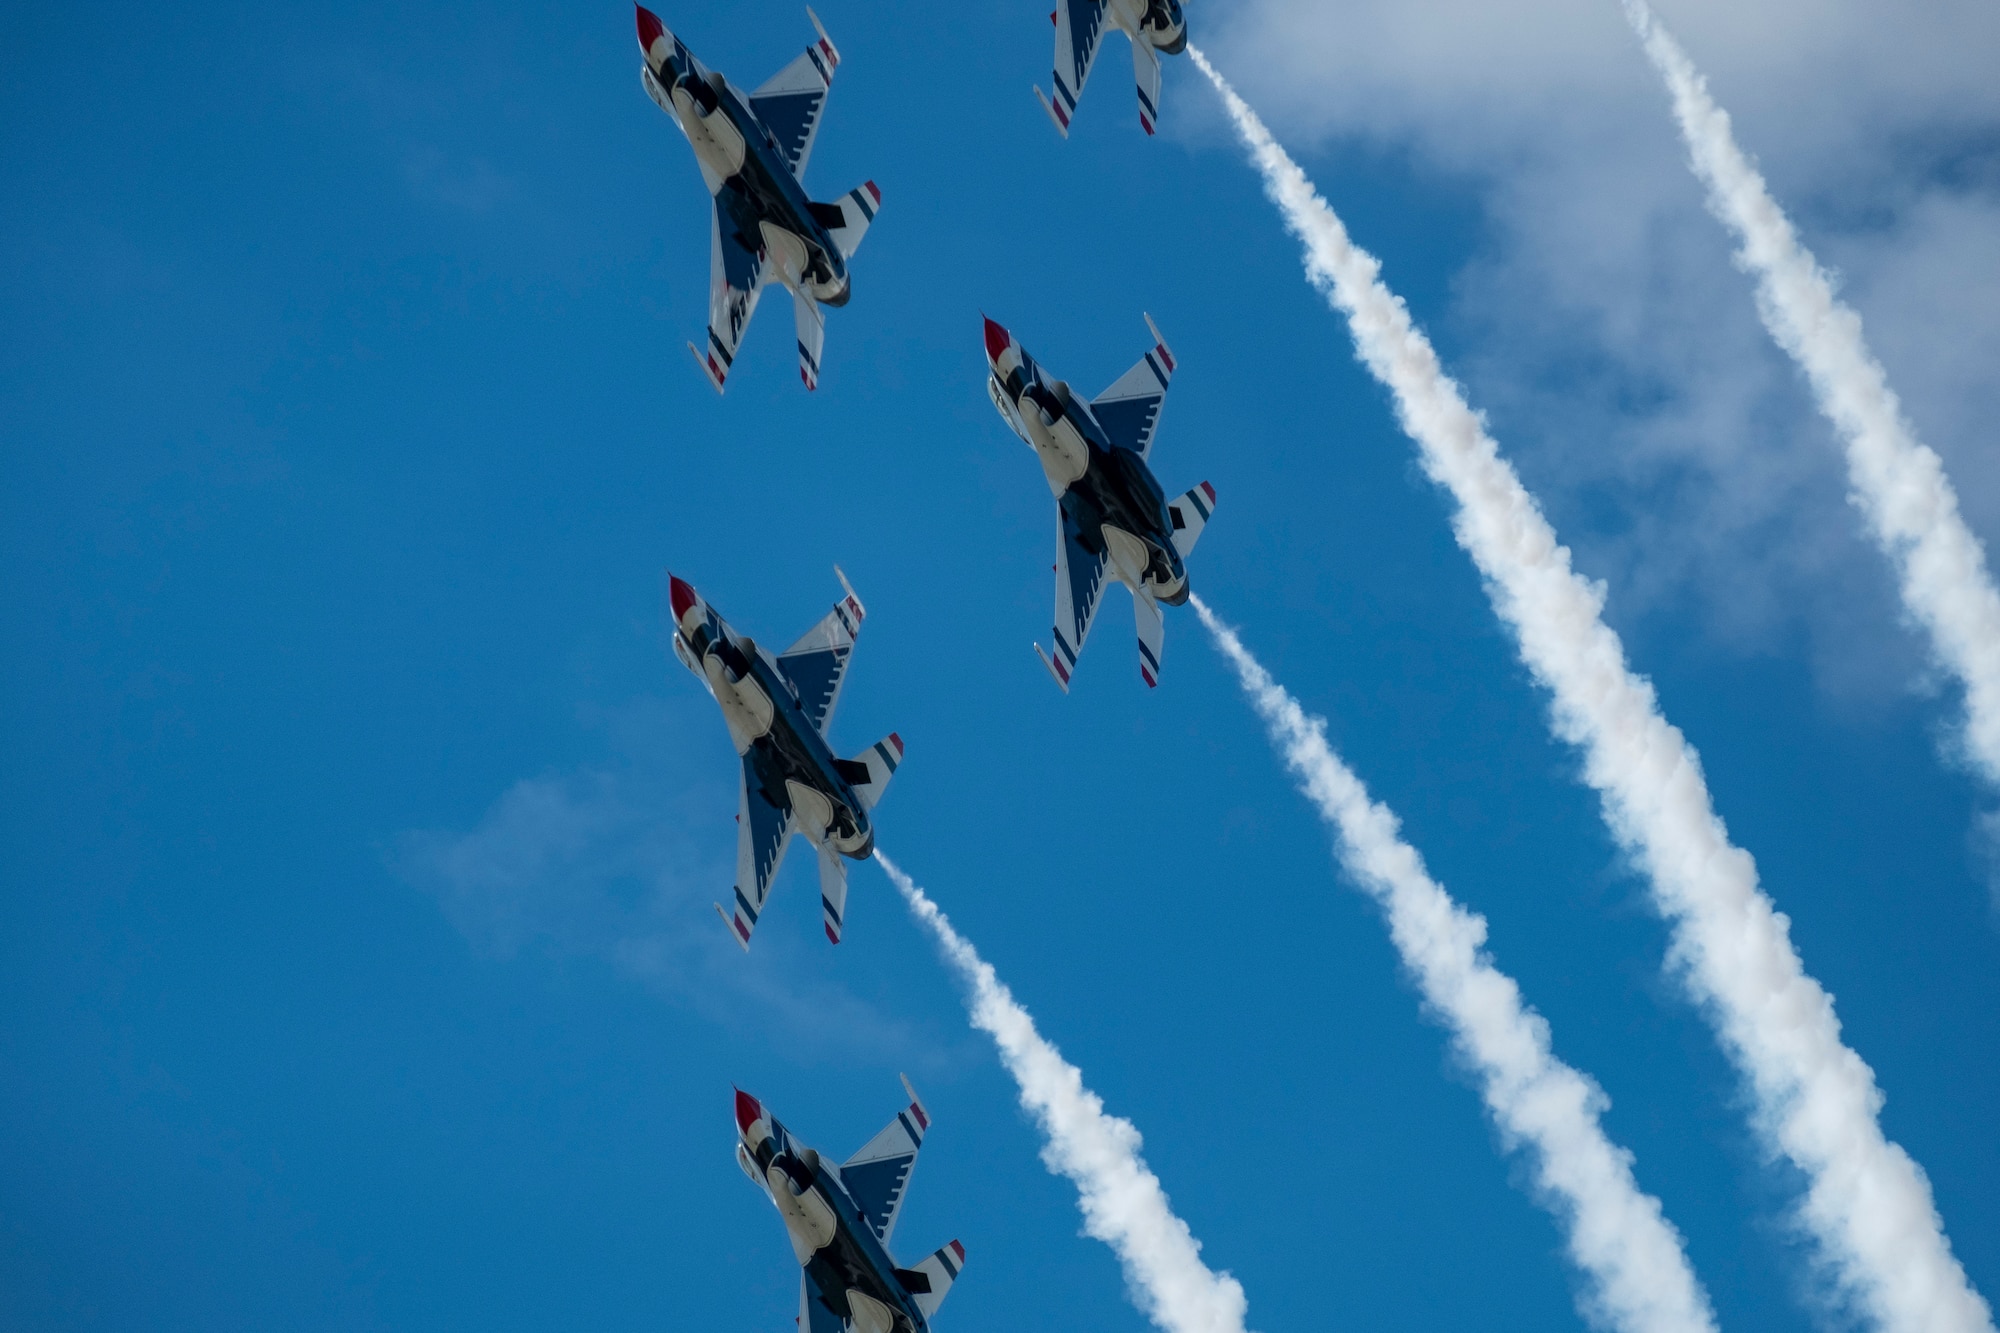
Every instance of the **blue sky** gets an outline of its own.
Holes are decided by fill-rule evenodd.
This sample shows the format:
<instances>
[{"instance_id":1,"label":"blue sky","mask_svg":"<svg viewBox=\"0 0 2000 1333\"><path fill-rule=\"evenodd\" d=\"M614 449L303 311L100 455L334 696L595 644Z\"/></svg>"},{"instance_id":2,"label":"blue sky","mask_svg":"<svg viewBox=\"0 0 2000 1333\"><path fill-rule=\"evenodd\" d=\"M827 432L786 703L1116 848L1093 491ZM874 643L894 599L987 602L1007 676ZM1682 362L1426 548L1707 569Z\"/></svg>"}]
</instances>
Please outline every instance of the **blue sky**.
<instances>
[{"instance_id":1,"label":"blue sky","mask_svg":"<svg viewBox=\"0 0 2000 1333\"><path fill-rule=\"evenodd\" d=\"M894 728L911 747L878 828L1115 1111L1133 1118L1181 1215L1249 1292L1253 1327L1574 1327L1573 1277L1465 1081L1191 615L1171 616L1162 688L1143 689L1117 593L1065 699L1029 652L1049 618L1053 509L1036 465L984 399L979 313L1005 322L1046 365L1093 392L1139 355L1150 310L1181 362L1153 460L1170 491L1210 479L1221 502L1191 569L1197 587L1311 709L1450 889L1491 921L1494 954L1614 1103L1606 1124L1681 1230L1725 1328L1826 1324L1788 1214L1795 1183L1762 1159L1709 1030L1662 971L1665 934L1618 855L1404 441L1190 69L1169 64L1161 140L1143 138L1114 44L1064 144L1027 92L1049 61L1041 15L985 4L820 9L844 58L807 184L821 198L874 178L885 192L812 395L799 386L782 302L759 314L722 400L685 357L706 313L706 207L689 150L639 89L630 10L268 9L18 17L2 64L0 418L9 493L0 672L0 1324L47 1329L779 1327L796 1313L796 1279L778 1221L730 1161L729 1084L752 1089L807 1138L842 1156L881 1125L908 1071L936 1119L897 1238L904 1257L960 1236L971 1262L941 1320L950 1330L1141 1326L1109 1252L1091 1240L929 945L872 868L856 868L844 944L820 936L809 857L794 854L747 959L709 912L733 871L735 764L715 707L663 649L659 570L671 565L760 641L787 643L832 603L840 561L871 611L832 737L848 753ZM1297 113L1274 123L1467 380L1590 572L1611 579L1610 618L1702 754L1719 803L1889 1097L1884 1124L1926 1169L1973 1283L2000 1293L2000 957L1971 780L1938 757L1950 721L1834 488L1800 484L1816 520L1821 615L1742 611L1798 599L1765 562L1731 575L1673 477L1568 462L1614 404L1607 454L1705 387L1632 388L1548 331L1564 296L1518 309L1517 234L1537 209L1435 151ZM1877 173L1819 194L1766 158L1867 298L1915 261L1866 263L1865 240L1918 207ZM808 40L803 13L762 3L661 14L709 65L754 85ZM1733 422L1716 488L1755 486L1764 440L1826 434L1783 371ZM1722 237L1689 230L1682 252L1755 319ZM1654 175L1704 222L1660 109ZM1229 61L1235 12L1195 11L1196 37ZM1920 423L1963 408L1910 395ZM1912 169L1960 172L1969 148Z\"/></svg>"}]
</instances>

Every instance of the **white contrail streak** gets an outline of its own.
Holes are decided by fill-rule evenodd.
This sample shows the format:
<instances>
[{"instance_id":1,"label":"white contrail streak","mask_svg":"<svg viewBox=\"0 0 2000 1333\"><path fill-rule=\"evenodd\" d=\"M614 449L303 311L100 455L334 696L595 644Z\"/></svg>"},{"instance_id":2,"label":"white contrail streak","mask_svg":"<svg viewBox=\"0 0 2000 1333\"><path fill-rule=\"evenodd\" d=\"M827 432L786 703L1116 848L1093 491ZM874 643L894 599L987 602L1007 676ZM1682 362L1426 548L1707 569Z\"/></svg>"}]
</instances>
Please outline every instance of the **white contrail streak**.
<instances>
[{"instance_id":1,"label":"white contrail streak","mask_svg":"<svg viewBox=\"0 0 2000 1333\"><path fill-rule=\"evenodd\" d=\"M1020 1092L1021 1105L1034 1116L1045 1136L1043 1163L1075 1184L1087 1234L1108 1244L1120 1259L1135 1303L1165 1333L1244 1333L1248 1302L1241 1286L1230 1274L1213 1272L1200 1259L1201 1244L1173 1210L1161 1184L1140 1155L1141 1137L1130 1121L1106 1113L1102 1100L1082 1084L1081 1074L1037 1030L1032 1019L988 965L922 890L877 848L875 857L918 919L934 933L942 953L968 985L972 1024L991 1035Z\"/></svg>"},{"instance_id":2,"label":"white contrail streak","mask_svg":"<svg viewBox=\"0 0 2000 1333\"><path fill-rule=\"evenodd\" d=\"M1423 467L1455 499L1454 533L1482 574L1497 612L1517 636L1523 660L1552 694L1555 730L1584 751L1586 780L1599 792L1607 825L1648 877L1654 902L1671 926L1673 959L1755 1096L1755 1126L1806 1178L1801 1214L1840 1283L1885 1327L1900 1333L1971 1333L1992 1328L1990 1312L1953 1256L1923 1170L1881 1131L1882 1097L1870 1068L1843 1043L1831 996L1807 973L1789 938L1789 923L1760 888L1753 858L1732 844L1715 810L1693 747L1661 714L1652 685L1631 672L1620 639L1600 618L1604 591L1572 570L1569 554L1398 298L1379 280L1379 261L1352 243L1342 223L1253 113L1197 50L1191 57L1215 84L1289 229L1302 241L1307 276L1347 319L1361 360L1392 393L1401 426L1419 446Z\"/></svg>"},{"instance_id":3,"label":"white contrail streak","mask_svg":"<svg viewBox=\"0 0 2000 1333\"><path fill-rule=\"evenodd\" d=\"M1831 283L1733 137L1729 115L1718 107L1686 54L1642 0L1623 0L1625 12L1669 91L1693 170L1707 189L1709 208L1739 240L1738 263L1756 277L1758 310L1773 339L1805 370L1820 409L1845 443L1852 500L1864 515L1875 540L1897 571L1904 607L1929 633L1936 656L1965 686L1964 749L1989 781L2000 785L2000 598L1987 567L1984 549L1960 515L1958 499L1937 454L1917 440L1881 367L1865 342L1860 316L1834 296Z\"/></svg>"},{"instance_id":4,"label":"white contrail streak","mask_svg":"<svg viewBox=\"0 0 2000 1333\"><path fill-rule=\"evenodd\" d=\"M1279 751L1334 834L1340 863L1386 914L1393 942L1428 1005L1449 1028L1457 1050L1477 1076L1483 1098L1507 1142L1533 1145L1536 1184L1566 1229L1569 1254L1589 1279L1584 1308L1596 1321L1625 1333L1713 1333L1714 1318L1675 1232L1657 1199L1641 1191L1633 1177L1631 1153L1609 1141L1599 1120L1608 1100L1593 1082L1553 1055L1548 1022L1524 1005L1517 982L1497 970L1484 951L1486 921L1458 904L1428 873L1418 853L1400 837L1398 820L1330 749L1323 718L1309 717L1198 596L1191 604L1231 665Z\"/></svg>"}]
</instances>

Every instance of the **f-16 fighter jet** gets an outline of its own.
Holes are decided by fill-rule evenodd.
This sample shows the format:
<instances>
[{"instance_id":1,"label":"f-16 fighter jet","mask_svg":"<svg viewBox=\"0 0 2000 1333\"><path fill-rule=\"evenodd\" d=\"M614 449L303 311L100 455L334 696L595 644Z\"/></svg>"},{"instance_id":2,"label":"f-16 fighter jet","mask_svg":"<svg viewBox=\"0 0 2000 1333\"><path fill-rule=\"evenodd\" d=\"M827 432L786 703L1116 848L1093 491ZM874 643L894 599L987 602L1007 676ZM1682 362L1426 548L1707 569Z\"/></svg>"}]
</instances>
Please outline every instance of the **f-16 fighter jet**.
<instances>
[{"instance_id":1,"label":"f-16 fighter jet","mask_svg":"<svg viewBox=\"0 0 2000 1333\"><path fill-rule=\"evenodd\" d=\"M1149 136L1155 133L1161 86L1160 54L1180 54L1188 44L1186 25L1179 0L1062 0L1051 16L1056 28L1052 101L1037 85L1035 93L1065 139L1107 24L1121 29L1131 41L1141 126Z\"/></svg>"},{"instance_id":2,"label":"f-16 fighter jet","mask_svg":"<svg viewBox=\"0 0 2000 1333\"><path fill-rule=\"evenodd\" d=\"M638 40L644 54L641 79L648 95L672 117L689 141L714 202L711 237L711 297L707 349L689 348L719 393L765 283L775 280L793 294L801 376L810 391L819 378L824 331L821 305L842 306L850 299L849 263L879 207L881 195L872 180L830 204L810 201L801 185L839 55L809 8L819 41L747 96L718 73L707 70L651 11L637 8Z\"/></svg>"},{"instance_id":3,"label":"f-16 fighter jet","mask_svg":"<svg viewBox=\"0 0 2000 1333\"><path fill-rule=\"evenodd\" d=\"M1147 316L1156 345L1128 371L1089 404L1073 396L1067 382L1049 378L1005 328L986 318L984 336L990 367L988 393L1006 423L1036 452L1059 506L1053 655L1035 650L1065 692L1101 601L1107 575L1126 585L1133 597L1141 675L1148 687L1157 686L1165 630L1159 604L1181 605L1190 594L1184 559L1191 553L1215 505L1215 490L1205 481L1169 503L1147 462L1175 360Z\"/></svg>"},{"instance_id":4,"label":"f-16 fighter jet","mask_svg":"<svg viewBox=\"0 0 2000 1333\"><path fill-rule=\"evenodd\" d=\"M910 1269L898 1268L887 1249L928 1122L928 1117L905 1078L911 1104L846 1162L835 1168L797 1140L755 1098L739 1090L734 1099L740 1140L735 1154L742 1169L769 1196L780 1213L802 1271L798 1333L928 1333L928 1321L942 1303L965 1261L964 1247L955 1239Z\"/></svg>"},{"instance_id":5,"label":"f-16 fighter jet","mask_svg":"<svg viewBox=\"0 0 2000 1333\"><path fill-rule=\"evenodd\" d=\"M903 743L894 732L853 759L836 758L824 738L865 612L838 568L845 596L819 623L777 657L734 630L686 582L670 575L669 590L676 656L700 678L721 707L732 740L742 760L738 858L733 913L715 907L746 952L792 833L802 833L818 850L825 933L834 944L841 940L846 899L846 858L868 859L874 843L870 814L903 758Z\"/></svg>"}]
</instances>

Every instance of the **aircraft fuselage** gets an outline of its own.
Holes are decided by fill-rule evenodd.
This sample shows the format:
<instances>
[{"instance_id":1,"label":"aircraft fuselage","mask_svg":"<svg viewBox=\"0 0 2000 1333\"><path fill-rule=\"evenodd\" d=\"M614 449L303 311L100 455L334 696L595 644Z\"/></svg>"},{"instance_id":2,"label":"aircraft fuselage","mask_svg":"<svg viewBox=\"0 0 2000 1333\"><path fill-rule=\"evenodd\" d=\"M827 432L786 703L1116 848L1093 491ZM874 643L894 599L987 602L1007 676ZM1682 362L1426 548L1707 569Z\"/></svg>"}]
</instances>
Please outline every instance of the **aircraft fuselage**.
<instances>
[{"instance_id":1,"label":"aircraft fuselage","mask_svg":"<svg viewBox=\"0 0 2000 1333\"><path fill-rule=\"evenodd\" d=\"M873 834L867 812L821 732L807 718L792 684L767 660L748 637L735 634L712 607L697 599L674 607L677 654L689 668L704 678L722 709L733 743L774 807L796 811L801 827L816 844L824 835L841 854L863 860L873 852Z\"/></svg>"},{"instance_id":2,"label":"aircraft fuselage","mask_svg":"<svg viewBox=\"0 0 2000 1333\"><path fill-rule=\"evenodd\" d=\"M754 1099L738 1093L739 1165L766 1192L779 1212L811 1290L856 1333L927 1333L927 1322L897 1275L897 1267L837 1178L812 1150L798 1141Z\"/></svg>"},{"instance_id":3,"label":"aircraft fuselage","mask_svg":"<svg viewBox=\"0 0 2000 1333\"><path fill-rule=\"evenodd\" d=\"M851 294L847 266L818 212L828 207L811 202L771 135L724 76L704 69L675 37L672 50L657 68L649 57L641 73L649 96L675 119L694 150L704 176L721 207L720 214L734 226L738 243L749 253L766 253L772 275L789 288L802 288L822 305L843 306Z\"/></svg>"},{"instance_id":4,"label":"aircraft fuselage","mask_svg":"<svg viewBox=\"0 0 2000 1333\"><path fill-rule=\"evenodd\" d=\"M1053 494L1071 520L1085 549L1094 555L1109 554L1112 568L1122 582L1172 606L1187 600L1187 573L1173 542L1166 497L1145 459L1133 450L1113 445L1084 402L1062 381L1049 381L1023 350L1020 367L1011 370L1005 383L993 379L993 397L1012 427L1036 453Z\"/></svg>"}]
</instances>

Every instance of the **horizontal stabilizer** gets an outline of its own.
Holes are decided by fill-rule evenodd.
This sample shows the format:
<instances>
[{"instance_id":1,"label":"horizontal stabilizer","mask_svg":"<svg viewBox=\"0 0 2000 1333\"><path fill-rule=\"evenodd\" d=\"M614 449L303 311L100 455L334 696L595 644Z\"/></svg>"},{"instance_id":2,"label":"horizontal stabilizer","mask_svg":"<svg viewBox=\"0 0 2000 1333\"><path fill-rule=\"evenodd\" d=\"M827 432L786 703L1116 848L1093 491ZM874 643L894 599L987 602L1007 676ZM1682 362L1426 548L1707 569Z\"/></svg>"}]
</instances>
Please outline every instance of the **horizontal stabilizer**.
<instances>
[{"instance_id":1,"label":"horizontal stabilizer","mask_svg":"<svg viewBox=\"0 0 2000 1333\"><path fill-rule=\"evenodd\" d=\"M880 801L892 776L903 760L904 746L898 734L893 732L850 761L843 761L843 775L854 773L854 769L845 765L860 765L866 768L866 781L855 781L850 776L849 781L866 808L873 809Z\"/></svg>"},{"instance_id":2,"label":"horizontal stabilizer","mask_svg":"<svg viewBox=\"0 0 2000 1333\"><path fill-rule=\"evenodd\" d=\"M961 1243L955 1239L910 1270L898 1269L896 1275L927 1320L935 1314L964 1265L965 1251Z\"/></svg>"},{"instance_id":3,"label":"horizontal stabilizer","mask_svg":"<svg viewBox=\"0 0 2000 1333\"><path fill-rule=\"evenodd\" d=\"M1192 552L1215 506L1216 498L1214 488L1205 481L1172 502L1169 506L1169 515L1172 526L1171 540L1178 554L1185 560Z\"/></svg>"},{"instance_id":4,"label":"horizontal stabilizer","mask_svg":"<svg viewBox=\"0 0 2000 1333\"><path fill-rule=\"evenodd\" d=\"M801 378L809 391L816 389L824 340L824 317L816 300L802 289L795 289L794 294L798 351Z\"/></svg>"},{"instance_id":5,"label":"horizontal stabilizer","mask_svg":"<svg viewBox=\"0 0 2000 1333\"><path fill-rule=\"evenodd\" d=\"M1158 603L1151 594L1134 590L1132 599L1134 607L1141 675L1148 688L1157 687L1164 647L1164 619Z\"/></svg>"},{"instance_id":6,"label":"horizontal stabilizer","mask_svg":"<svg viewBox=\"0 0 2000 1333\"><path fill-rule=\"evenodd\" d=\"M852 258L880 207L882 194L873 181L868 181L830 204L812 206L827 227L832 239L844 258ZM831 214L840 214L837 225Z\"/></svg>"},{"instance_id":7,"label":"horizontal stabilizer","mask_svg":"<svg viewBox=\"0 0 2000 1333\"><path fill-rule=\"evenodd\" d=\"M841 940L847 892L846 860L829 841L823 842L818 851L825 934L831 943L838 944Z\"/></svg>"},{"instance_id":8,"label":"horizontal stabilizer","mask_svg":"<svg viewBox=\"0 0 2000 1333\"><path fill-rule=\"evenodd\" d=\"M1134 39L1132 43L1140 120L1143 130L1149 135L1155 134L1158 117L1157 106L1161 89L1161 64L1156 50L1150 41Z\"/></svg>"}]
</instances>

